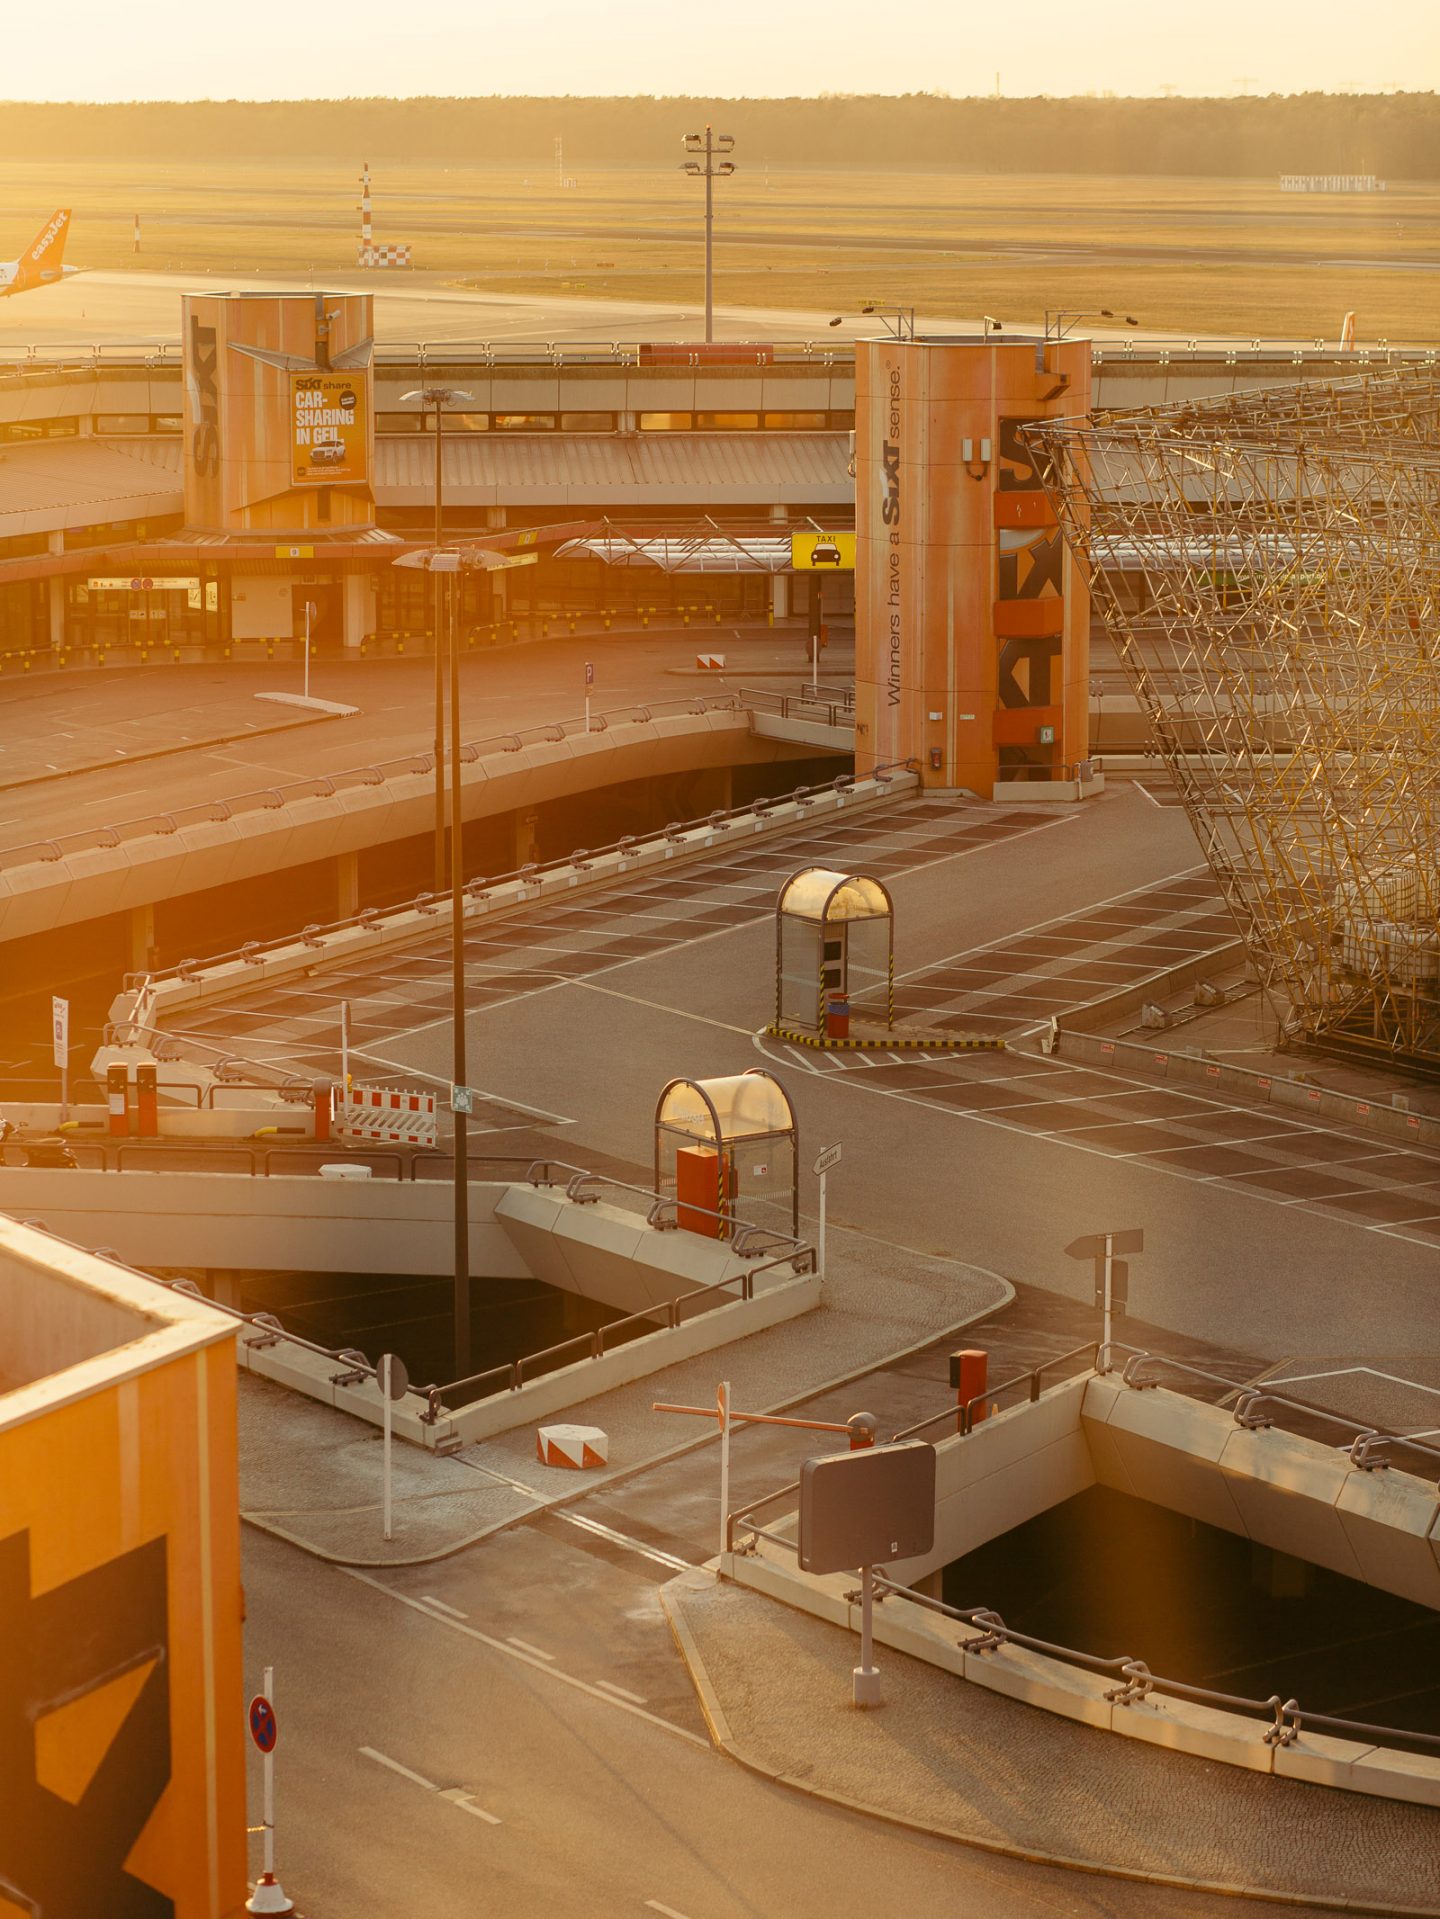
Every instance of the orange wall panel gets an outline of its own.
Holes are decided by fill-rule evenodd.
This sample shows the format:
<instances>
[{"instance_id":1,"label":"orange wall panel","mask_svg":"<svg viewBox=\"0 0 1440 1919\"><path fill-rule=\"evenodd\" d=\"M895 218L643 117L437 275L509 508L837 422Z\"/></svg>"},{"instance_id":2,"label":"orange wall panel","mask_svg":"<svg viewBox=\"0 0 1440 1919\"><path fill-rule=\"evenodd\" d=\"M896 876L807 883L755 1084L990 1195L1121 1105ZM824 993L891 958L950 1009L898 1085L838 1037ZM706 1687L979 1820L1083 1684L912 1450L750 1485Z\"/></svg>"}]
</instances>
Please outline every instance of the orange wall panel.
<instances>
[{"instance_id":1,"label":"orange wall panel","mask_svg":"<svg viewBox=\"0 0 1440 1919\"><path fill-rule=\"evenodd\" d=\"M0 1720L11 1688L34 1726L33 1755L13 1734L0 1754L0 1876L58 1915L103 1915L122 1909L125 1880L139 1880L170 1899L176 1919L231 1919L244 1907L246 1866L241 1594L233 1341L227 1339L108 1385L0 1432L0 1636L8 1665L0 1683Z\"/></svg>"}]
</instances>

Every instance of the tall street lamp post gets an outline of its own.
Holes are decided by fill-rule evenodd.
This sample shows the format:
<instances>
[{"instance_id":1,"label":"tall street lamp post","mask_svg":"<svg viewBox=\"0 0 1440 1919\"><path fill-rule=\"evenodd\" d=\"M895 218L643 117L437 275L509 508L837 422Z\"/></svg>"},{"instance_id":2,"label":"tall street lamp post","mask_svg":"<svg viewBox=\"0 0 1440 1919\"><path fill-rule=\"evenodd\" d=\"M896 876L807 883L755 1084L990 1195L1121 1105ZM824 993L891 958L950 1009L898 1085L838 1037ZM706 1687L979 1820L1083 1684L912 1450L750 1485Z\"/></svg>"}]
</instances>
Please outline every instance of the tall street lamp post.
<instances>
[{"instance_id":1,"label":"tall street lamp post","mask_svg":"<svg viewBox=\"0 0 1440 1919\"><path fill-rule=\"evenodd\" d=\"M444 795L444 676L441 619L441 586L438 577L431 576L431 615L435 662L434 677L435 731L434 735L435 793L434 890L443 892L446 881L444 845L445 818ZM446 406L473 405L473 396L465 390L436 386L412 390L401 396L404 403L416 403L424 410L434 410L433 543L438 550L443 541L443 419Z\"/></svg>"},{"instance_id":2,"label":"tall street lamp post","mask_svg":"<svg viewBox=\"0 0 1440 1919\"><path fill-rule=\"evenodd\" d=\"M720 156L729 154L734 148L734 137L724 134L716 135L707 123L703 134L693 133L684 136L683 147L687 154L704 157L688 159L682 168L686 174L703 177L705 184L705 342L713 342L713 183L715 178L733 175L736 170L733 162Z\"/></svg>"}]
</instances>

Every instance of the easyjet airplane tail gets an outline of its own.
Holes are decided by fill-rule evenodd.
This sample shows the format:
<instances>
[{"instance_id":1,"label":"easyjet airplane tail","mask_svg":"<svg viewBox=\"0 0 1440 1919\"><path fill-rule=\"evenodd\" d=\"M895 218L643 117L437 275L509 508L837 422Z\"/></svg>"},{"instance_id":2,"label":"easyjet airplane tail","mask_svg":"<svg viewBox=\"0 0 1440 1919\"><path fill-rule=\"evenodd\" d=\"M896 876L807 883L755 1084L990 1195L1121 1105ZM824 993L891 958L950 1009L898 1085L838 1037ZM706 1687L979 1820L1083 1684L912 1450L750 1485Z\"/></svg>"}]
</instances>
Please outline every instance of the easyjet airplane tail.
<instances>
[{"instance_id":1,"label":"easyjet airplane tail","mask_svg":"<svg viewBox=\"0 0 1440 1919\"><path fill-rule=\"evenodd\" d=\"M0 265L0 297L19 293L41 285L60 281L67 270L62 263L71 215L69 208L55 212L40 230L31 244L16 260Z\"/></svg>"}]
</instances>

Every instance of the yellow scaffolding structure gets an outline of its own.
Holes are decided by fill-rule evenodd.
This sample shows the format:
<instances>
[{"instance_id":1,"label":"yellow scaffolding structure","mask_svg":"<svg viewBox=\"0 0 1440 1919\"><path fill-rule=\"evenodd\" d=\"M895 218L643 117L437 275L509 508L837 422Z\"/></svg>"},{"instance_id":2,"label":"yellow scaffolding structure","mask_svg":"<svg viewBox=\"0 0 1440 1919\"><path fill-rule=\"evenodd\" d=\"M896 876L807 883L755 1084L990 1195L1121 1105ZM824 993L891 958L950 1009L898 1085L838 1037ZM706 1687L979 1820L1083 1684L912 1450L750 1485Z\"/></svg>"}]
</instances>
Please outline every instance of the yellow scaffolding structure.
<instances>
[{"instance_id":1,"label":"yellow scaffolding structure","mask_svg":"<svg viewBox=\"0 0 1440 1919\"><path fill-rule=\"evenodd\" d=\"M1233 393L1205 401L1029 427L1056 510L1172 778L1289 1042L1370 1053L1440 1072L1440 876L1436 876L1440 791L1440 368L1433 362L1346 380Z\"/></svg>"}]
</instances>

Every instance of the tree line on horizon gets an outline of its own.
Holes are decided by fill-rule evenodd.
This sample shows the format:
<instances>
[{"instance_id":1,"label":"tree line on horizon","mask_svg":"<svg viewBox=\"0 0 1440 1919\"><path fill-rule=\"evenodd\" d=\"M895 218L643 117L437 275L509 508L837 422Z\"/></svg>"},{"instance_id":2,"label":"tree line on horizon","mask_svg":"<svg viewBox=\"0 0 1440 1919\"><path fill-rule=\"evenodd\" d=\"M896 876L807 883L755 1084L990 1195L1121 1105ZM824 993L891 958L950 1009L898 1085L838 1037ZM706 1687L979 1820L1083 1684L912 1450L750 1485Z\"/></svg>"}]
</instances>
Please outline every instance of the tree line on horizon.
<instances>
[{"instance_id":1,"label":"tree line on horizon","mask_svg":"<svg viewBox=\"0 0 1440 1919\"><path fill-rule=\"evenodd\" d=\"M1287 172L1370 173L1392 180L1440 180L1440 118L1435 94L1336 95L1319 93L1223 98L958 98L924 93L901 96L850 95L721 101L653 97L366 98L268 102L6 103L0 117L0 154L19 161L103 158L261 160L367 158L373 162L553 165L555 137L563 138L566 170L676 164L681 134L710 120L737 139L740 164L778 168L1265 177Z\"/></svg>"}]
</instances>

